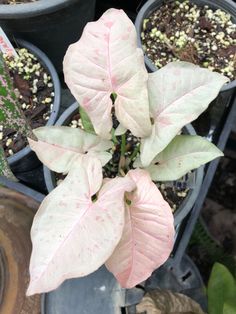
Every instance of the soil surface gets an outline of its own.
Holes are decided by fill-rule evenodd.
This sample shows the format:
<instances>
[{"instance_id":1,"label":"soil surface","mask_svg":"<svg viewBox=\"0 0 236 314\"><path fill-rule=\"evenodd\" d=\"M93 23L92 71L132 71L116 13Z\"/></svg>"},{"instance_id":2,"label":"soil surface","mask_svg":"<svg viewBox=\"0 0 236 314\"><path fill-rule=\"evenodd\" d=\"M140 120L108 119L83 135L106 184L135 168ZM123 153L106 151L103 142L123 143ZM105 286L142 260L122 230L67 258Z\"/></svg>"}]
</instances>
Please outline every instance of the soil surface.
<instances>
[{"instance_id":1,"label":"soil surface","mask_svg":"<svg viewBox=\"0 0 236 314\"><path fill-rule=\"evenodd\" d=\"M161 193L163 197L168 203L172 209L173 212L178 209L183 201L187 196L189 191L188 182L192 180L192 176L193 175L189 174L177 181L167 182L155 182ZM119 167L119 163L122 162L121 156L122 136L116 136L116 142L110 152L112 153L112 158L103 168L103 178L115 178L117 175ZM127 173L129 169L133 169L133 163L140 153L136 152L140 145L140 139L134 136L128 131L127 131L125 135L125 160L130 162L130 164L126 170ZM73 128L83 128L79 113L76 113L71 119L69 126ZM63 174L55 173L56 180L57 186L61 183L65 177ZM113 116L113 127L117 129L118 121Z\"/></svg>"},{"instance_id":2,"label":"soil surface","mask_svg":"<svg viewBox=\"0 0 236 314\"><path fill-rule=\"evenodd\" d=\"M41 65L39 60L25 48L16 49L20 58L15 59L4 57L9 68L10 75L13 81L17 97L21 108L32 129L43 126L47 123L53 106L54 96L54 88L51 77L45 68ZM23 148L28 145L27 139L19 133L12 129L7 128L3 129L0 125L0 134L3 139L3 146L7 157L8 157L19 151Z\"/></svg>"},{"instance_id":3,"label":"soil surface","mask_svg":"<svg viewBox=\"0 0 236 314\"><path fill-rule=\"evenodd\" d=\"M12 5L26 3L39 1L37 0L0 0L0 5L3 4L7 4L5 5L9 4Z\"/></svg>"},{"instance_id":4,"label":"soil surface","mask_svg":"<svg viewBox=\"0 0 236 314\"><path fill-rule=\"evenodd\" d=\"M166 0L160 9L155 10L148 18L143 20L143 27L141 35L142 43L144 51L148 58L154 63L157 68L161 68L170 62L179 60L191 62L201 66L225 75L231 80L236 79L236 24L233 23L229 14L219 9L215 11L207 6L198 6L188 1L168 1Z\"/></svg>"}]
</instances>

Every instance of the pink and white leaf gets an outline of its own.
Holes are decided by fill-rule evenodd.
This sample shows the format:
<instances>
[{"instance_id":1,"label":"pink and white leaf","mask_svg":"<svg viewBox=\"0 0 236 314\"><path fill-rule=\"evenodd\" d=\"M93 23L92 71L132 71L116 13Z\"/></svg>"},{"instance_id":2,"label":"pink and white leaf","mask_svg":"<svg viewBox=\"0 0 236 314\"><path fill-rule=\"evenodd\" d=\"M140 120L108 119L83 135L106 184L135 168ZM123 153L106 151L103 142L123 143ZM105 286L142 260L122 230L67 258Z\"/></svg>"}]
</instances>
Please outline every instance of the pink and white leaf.
<instances>
[{"instance_id":1,"label":"pink and white leaf","mask_svg":"<svg viewBox=\"0 0 236 314\"><path fill-rule=\"evenodd\" d=\"M137 169L129 171L127 177L131 178L136 184L136 190L130 193L126 193L126 198L131 202L130 206L126 204L125 219L125 225L121 240L112 255L106 263L107 268L112 272L123 288L131 288L148 278L152 272L166 261L172 251L174 240L174 228L172 211L169 205L163 198L157 187L152 181L148 173L144 170Z\"/></svg>"},{"instance_id":2,"label":"pink and white leaf","mask_svg":"<svg viewBox=\"0 0 236 314\"><path fill-rule=\"evenodd\" d=\"M112 104L110 97L111 93L116 93L115 107L116 115L122 126L130 130L135 136L144 137L149 135L151 128L147 88L147 83L148 75L144 65L142 49L137 48L137 36L134 25L125 13L121 10L113 9L108 9L98 21L87 24L79 41L69 47L64 59L64 68L65 80L73 95L89 116L97 134L107 139L112 126L111 112Z\"/></svg>"},{"instance_id":3,"label":"pink and white leaf","mask_svg":"<svg viewBox=\"0 0 236 314\"><path fill-rule=\"evenodd\" d=\"M179 132L183 126L196 119L202 112L206 110L211 101L216 97L222 86L229 80L222 75L186 62L174 62L167 65L161 69L153 73L149 74L148 86L151 115L154 121L152 133L149 137L142 139L141 148L141 159L143 166L147 167L157 154L162 151Z\"/></svg>"},{"instance_id":4,"label":"pink and white leaf","mask_svg":"<svg viewBox=\"0 0 236 314\"><path fill-rule=\"evenodd\" d=\"M207 140L199 136L183 135L177 135L168 145L164 150L155 157L150 166L145 169L150 173L152 180L159 181L169 181L176 180L180 178L190 171L199 167L210 161L223 155L223 153L213 144Z\"/></svg>"},{"instance_id":5,"label":"pink and white leaf","mask_svg":"<svg viewBox=\"0 0 236 314\"><path fill-rule=\"evenodd\" d=\"M31 234L33 249L30 262L30 284L26 295L45 292L55 289L66 279L85 276L98 269L109 257L118 243L122 234L124 223L124 191L131 191L134 187L133 181L129 178L117 178L105 183L101 189L95 202L93 202L91 198L100 188L102 184L102 167L99 160L87 156L78 159L64 181L44 199L34 219Z\"/></svg>"},{"instance_id":6,"label":"pink and white leaf","mask_svg":"<svg viewBox=\"0 0 236 314\"><path fill-rule=\"evenodd\" d=\"M61 173L67 173L76 158L77 158L78 154L86 154L94 156L94 155L101 160L103 166L111 159L111 154L105 151L112 147L112 141L104 140L97 136L86 132L79 128L73 128L65 126L51 126L49 127L43 127L33 130L38 140L37 142L28 138L31 149L36 153L38 158L50 169L53 171Z\"/></svg>"}]
</instances>

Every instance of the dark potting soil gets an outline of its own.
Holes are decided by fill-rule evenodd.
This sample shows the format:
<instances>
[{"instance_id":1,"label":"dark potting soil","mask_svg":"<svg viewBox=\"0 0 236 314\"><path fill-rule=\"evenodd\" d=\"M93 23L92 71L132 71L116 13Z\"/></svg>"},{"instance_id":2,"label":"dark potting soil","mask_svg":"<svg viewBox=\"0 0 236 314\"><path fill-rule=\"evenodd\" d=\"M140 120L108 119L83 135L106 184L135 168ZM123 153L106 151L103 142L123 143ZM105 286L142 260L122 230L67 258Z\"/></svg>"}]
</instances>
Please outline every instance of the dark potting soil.
<instances>
[{"instance_id":1,"label":"dark potting soil","mask_svg":"<svg viewBox=\"0 0 236 314\"><path fill-rule=\"evenodd\" d=\"M119 162L126 162L127 168L126 172L131 169L133 169L133 163L136 157L138 157L138 149L140 145L140 139L134 136L128 131L127 131L125 135L125 159L120 158L121 156L122 136L116 136L116 139L113 138L116 142L111 150L112 155L112 159L103 167L103 178L115 178L117 175L119 167ZM188 194L189 189L187 186L187 176L176 181L170 182L155 182L161 193L163 197L168 203L172 209L173 213L181 204ZM73 128L83 128L79 113L76 113L71 119L69 126ZM59 173L55 173L55 179L58 186L64 179L65 175ZM113 127L117 129L118 121L113 116ZM121 167L124 168L124 163ZM130 164L128 167L128 162Z\"/></svg>"},{"instance_id":2,"label":"dark potting soil","mask_svg":"<svg viewBox=\"0 0 236 314\"><path fill-rule=\"evenodd\" d=\"M206 5L202 6L196 5L187 0L183 1L170 1L166 0L161 7L153 12L148 18L143 20L143 27L141 35L142 43L144 51L147 56L155 65L158 69L164 66L169 62L181 60L190 62L220 73L227 76L231 80L236 79L236 25L231 20L231 15L219 9L215 10Z\"/></svg>"},{"instance_id":3,"label":"dark potting soil","mask_svg":"<svg viewBox=\"0 0 236 314\"><path fill-rule=\"evenodd\" d=\"M7 4L5 5L9 4L12 5L26 3L38 1L39 0L0 0L0 5L3 4Z\"/></svg>"},{"instance_id":4,"label":"dark potting soil","mask_svg":"<svg viewBox=\"0 0 236 314\"><path fill-rule=\"evenodd\" d=\"M54 87L50 76L46 69L42 66L37 58L25 48L17 49L16 50L20 58L14 58L5 57L6 64L9 68L10 76L12 77L18 100L22 110L32 129L34 129L45 125L49 118L52 109L54 98ZM3 146L7 157L8 157L19 151L28 145L26 137L12 129L8 128L3 129L0 125L0 135L3 141Z\"/></svg>"}]
</instances>

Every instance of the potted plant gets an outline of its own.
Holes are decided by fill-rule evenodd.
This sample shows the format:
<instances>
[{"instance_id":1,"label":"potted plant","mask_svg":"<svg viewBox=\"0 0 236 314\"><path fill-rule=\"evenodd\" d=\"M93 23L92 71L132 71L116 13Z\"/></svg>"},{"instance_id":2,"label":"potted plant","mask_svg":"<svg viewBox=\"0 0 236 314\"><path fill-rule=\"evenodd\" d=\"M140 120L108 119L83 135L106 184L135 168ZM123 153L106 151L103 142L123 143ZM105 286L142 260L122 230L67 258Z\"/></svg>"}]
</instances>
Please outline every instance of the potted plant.
<instances>
[{"instance_id":1,"label":"potted plant","mask_svg":"<svg viewBox=\"0 0 236 314\"><path fill-rule=\"evenodd\" d=\"M188 61L209 69L223 74L229 77L230 81L223 86L219 95L211 105L211 110L200 118L194 126L203 135L207 135L212 139L214 131L224 110L229 104L234 92L236 85L235 59L236 39L236 6L231 0L223 1L194 0L176 1L150 0L142 6L137 16L135 23L138 35L138 45L145 51L145 63L149 71L153 72L165 65L169 62L179 60Z\"/></svg>"},{"instance_id":2,"label":"potted plant","mask_svg":"<svg viewBox=\"0 0 236 314\"><path fill-rule=\"evenodd\" d=\"M123 287L130 288L149 277L153 270L165 262L171 252L174 241L174 221L171 208L163 198L154 181L176 180L188 172L213 159L222 155L221 151L205 139L195 135L179 134L184 126L196 118L217 95L220 89L228 79L222 75L186 62L175 62L149 75L145 69L142 51L137 46L137 35L133 24L122 10L109 9L97 22L88 23L80 40L69 47L64 60L64 72L66 82L82 109L80 115L84 129L64 126L44 127L34 130L37 141L29 139L30 145L42 162L53 171L67 175L61 184L44 199L35 217L31 232L33 247L30 265L31 279L27 295L50 291L57 287L67 278L82 277L94 271L105 263ZM118 154L117 167L111 168L109 162L113 163Z\"/></svg>"},{"instance_id":3,"label":"potted plant","mask_svg":"<svg viewBox=\"0 0 236 314\"><path fill-rule=\"evenodd\" d=\"M21 111L23 111L26 117L26 122L32 129L44 125L53 125L56 121L59 110L61 93L59 78L53 65L44 53L32 44L22 40L17 40L15 44L19 56L15 57L4 55L6 65L8 66L10 75L13 82L13 87L17 89L16 94ZM37 157L29 148L26 137L21 133L17 133L17 125L13 128L10 124L7 128L1 129L1 135L5 152L8 158L8 162L13 172L18 173L28 171L36 168L39 164Z\"/></svg>"},{"instance_id":4,"label":"potted plant","mask_svg":"<svg viewBox=\"0 0 236 314\"><path fill-rule=\"evenodd\" d=\"M23 38L30 41L44 51L50 58L52 60L58 71L61 71L62 65L62 60L65 52L69 44L78 40L85 24L89 21L93 20L96 0L85 1L77 0L38 0L34 1L30 0L22 0L18 1L6 0L0 0L0 24L8 35L12 38L16 37Z\"/></svg>"},{"instance_id":5,"label":"potted plant","mask_svg":"<svg viewBox=\"0 0 236 314\"><path fill-rule=\"evenodd\" d=\"M204 168L200 167L176 181L160 182L157 183L160 188L161 193L165 199L171 207L174 214L174 222L176 227L180 224L189 212L193 206L198 195L201 185L203 177L203 169ZM55 125L60 126L81 127L86 126L86 122L81 117L80 112L82 112L82 117L84 117L83 113L77 102L76 102L66 109L57 121ZM59 174L55 172L50 170L48 167L44 166L44 179L48 192L50 192L64 179L65 175ZM184 133L192 135L196 135L195 131L189 123L184 129ZM121 138L117 137L118 142ZM115 164L117 165L117 161Z\"/></svg>"}]
</instances>

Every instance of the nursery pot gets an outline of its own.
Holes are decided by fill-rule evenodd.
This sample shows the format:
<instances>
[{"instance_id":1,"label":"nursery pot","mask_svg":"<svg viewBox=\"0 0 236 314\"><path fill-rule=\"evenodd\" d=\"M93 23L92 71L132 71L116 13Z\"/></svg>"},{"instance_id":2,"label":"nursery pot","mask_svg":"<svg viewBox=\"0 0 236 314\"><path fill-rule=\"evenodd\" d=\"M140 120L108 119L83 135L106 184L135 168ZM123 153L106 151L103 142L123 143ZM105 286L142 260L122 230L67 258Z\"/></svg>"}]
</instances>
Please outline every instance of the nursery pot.
<instances>
[{"instance_id":1,"label":"nursery pot","mask_svg":"<svg viewBox=\"0 0 236 314\"><path fill-rule=\"evenodd\" d=\"M141 33L143 24L143 20L149 17L152 13L152 12L161 7L164 1L165 0L150 0L144 4L140 10L137 16L135 21L135 25L137 33L138 39L137 37L139 47L142 48ZM223 1L219 0L215 0L214 2L210 0L191 0L190 2L194 3L198 5L207 5L211 8L216 9L221 9L229 13L232 17L232 21L236 24L236 5L230 0L225 0ZM146 66L149 72L154 72L158 69L146 55L144 57ZM224 85L220 91L224 91L232 89L236 87L236 80L234 80L229 83Z\"/></svg>"},{"instance_id":2,"label":"nursery pot","mask_svg":"<svg viewBox=\"0 0 236 314\"><path fill-rule=\"evenodd\" d=\"M30 237L30 230L35 212L36 212L39 206L39 202L38 194L35 199L36 194L32 192L32 198L27 188L27 195L15 191L17 190L21 190L23 186L17 183L14 183L14 190L8 189L4 187L0 186L0 273L0 313L5 314L21 314L25 313L32 314L36 314L40 313L40 295L35 295L30 298L26 297L26 291L28 286L29 278L28 266L32 247ZM0 183L9 187L11 184L2 180L0 176Z\"/></svg>"},{"instance_id":3,"label":"nursery pot","mask_svg":"<svg viewBox=\"0 0 236 314\"><path fill-rule=\"evenodd\" d=\"M0 24L5 31L11 38L18 37L28 40L42 49L51 59L59 72L62 70L62 63L63 57L69 45L70 44L78 40L86 23L93 20L96 0L38 0L33 2L11 5L0 5Z\"/></svg>"},{"instance_id":4,"label":"nursery pot","mask_svg":"<svg viewBox=\"0 0 236 314\"><path fill-rule=\"evenodd\" d=\"M21 47L25 47L34 55L38 58L40 62L50 75L54 86L54 95L55 93L52 111L50 115L49 119L46 125L53 125L57 118L59 110L60 105L61 91L59 79L56 71L53 65L46 55L40 50L36 47L30 43L26 41L17 39L16 43ZM18 152L11 156L7 158L9 164L11 169L15 174L20 173L32 170L39 166L41 164L36 155L30 148L29 145Z\"/></svg>"},{"instance_id":5,"label":"nursery pot","mask_svg":"<svg viewBox=\"0 0 236 314\"><path fill-rule=\"evenodd\" d=\"M209 108L209 112L206 112L200 116L194 126L199 134L203 136L207 136L212 140L213 133L219 123L220 117L223 113L226 107L228 107L234 95L236 84L236 80L233 80L222 87L220 92L216 99L210 104ZM143 5L138 14L135 21L135 25L137 33L138 46L142 49L141 33L144 19L148 18L152 13L152 12L161 7L164 1L162 0L149 0ZM225 1L217 0L213 1L209 0L191 0L191 2L196 4L203 5L207 5L211 8L216 9L221 9L227 12L231 15L233 23L236 23L236 4L229 0L223 0ZM144 55L145 64L148 71L153 72L157 70L157 68L148 57Z\"/></svg>"},{"instance_id":6,"label":"nursery pot","mask_svg":"<svg viewBox=\"0 0 236 314\"><path fill-rule=\"evenodd\" d=\"M200 167L192 173L191 179L187 183L189 190L188 194L181 204L175 212L174 215L175 226L178 226L181 222L186 216L189 212L193 206L195 202L199 192L203 178L203 169L204 168ZM76 110L78 110L78 103L76 102L70 106L60 117L56 123L56 125L67 125L71 121L71 117L75 114ZM55 177L53 172L49 170L45 165L44 168L44 176L46 185L49 192L53 190L56 186L56 182ZM192 126L191 125L187 125L184 130L187 134L194 135L196 134Z\"/></svg>"},{"instance_id":7,"label":"nursery pot","mask_svg":"<svg viewBox=\"0 0 236 314\"><path fill-rule=\"evenodd\" d=\"M180 262L176 264L175 259L169 258L166 263L156 270L153 273L145 282L145 291L151 291L157 288L171 290L171 291L187 295L201 305L206 312L207 304L207 300L206 296L204 292L204 284L200 273L197 267L192 260L188 255L184 254Z\"/></svg>"}]
</instances>

